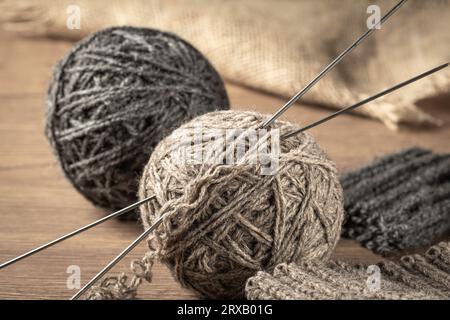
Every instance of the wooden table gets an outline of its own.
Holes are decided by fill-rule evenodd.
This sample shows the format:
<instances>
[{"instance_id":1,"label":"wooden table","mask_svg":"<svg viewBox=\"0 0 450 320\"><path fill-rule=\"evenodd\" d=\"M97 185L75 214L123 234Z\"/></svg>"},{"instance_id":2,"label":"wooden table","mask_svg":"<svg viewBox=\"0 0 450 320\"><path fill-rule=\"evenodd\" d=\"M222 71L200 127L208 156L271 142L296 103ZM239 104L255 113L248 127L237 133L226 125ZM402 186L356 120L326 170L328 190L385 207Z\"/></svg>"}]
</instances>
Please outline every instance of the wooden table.
<instances>
[{"instance_id":1,"label":"wooden table","mask_svg":"<svg viewBox=\"0 0 450 320\"><path fill-rule=\"evenodd\" d=\"M101 217L105 213L94 207L75 191L63 175L44 136L45 95L52 66L72 46L70 42L42 39L22 39L0 31L0 258L2 262ZM86 282L141 232L141 227L137 223L114 221L109 222L27 259L0 271L0 299L67 299L76 292L67 288L67 268L73 264L81 267L82 284ZM379 122L351 115L345 115L310 131L342 171L355 168L366 163L375 157L413 145L418 145L438 151L450 151L450 127L449 96L420 102L421 106L447 123L441 129L392 132ZM196 298L193 294L178 285L164 266L157 264L154 269L154 283L141 286L140 298L159 299ZM227 88L234 108L272 113L283 103L283 99L253 91L228 83ZM334 254L336 258L362 262L377 262L380 258L351 240L341 240ZM330 110L296 104L283 118L305 124L329 114ZM130 260L143 256L146 247L142 243L130 255L114 268L112 272L127 271Z\"/></svg>"}]
</instances>

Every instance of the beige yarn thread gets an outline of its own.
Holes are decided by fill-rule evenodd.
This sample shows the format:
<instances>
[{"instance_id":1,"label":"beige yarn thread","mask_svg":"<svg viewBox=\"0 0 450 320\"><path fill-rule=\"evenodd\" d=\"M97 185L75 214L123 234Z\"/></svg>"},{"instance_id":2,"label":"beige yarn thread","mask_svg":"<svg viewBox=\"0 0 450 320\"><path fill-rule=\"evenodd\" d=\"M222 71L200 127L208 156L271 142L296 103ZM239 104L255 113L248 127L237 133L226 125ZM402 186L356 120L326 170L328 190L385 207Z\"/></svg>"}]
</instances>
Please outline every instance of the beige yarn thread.
<instances>
[{"instance_id":1,"label":"beige yarn thread","mask_svg":"<svg viewBox=\"0 0 450 320\"><path fill-rule=\"evenodd\" d=\"M278 172L274 175L261 175L259 165L249 164L248 158L236 165L212 164L189 165L176 163L170 159L171 151L182 146L186 142L176 133L181 130L192 130L200 123L204 129L257 128L267 117L255 112L228 111L211 113L196 118L178 129L158 145L144 171L140 185L140 198L153 194L157 198L141 208L141 216L146 229L160 216L167 213L168 217L149 239L149 251L143 261L134 263L133 267L135 274L128 287L126 275L104 280L103 286L109 289L96 288L89 298L133 298L138 285L144 279L151 279L151 266L157 257L170 268L174 276L181 284L208 298L243 298L245 281L259 270L270 270L279 263L286 261L293 262L328 259L338 240L343 218L343 197L334 164L328 159L309 134L301 134L281 142L281 149ZM274 126L284 133L297 127L287 122L277 121ZM202 143L203 150L208 150L215 142Z\"/></svg>"}]
</instances>

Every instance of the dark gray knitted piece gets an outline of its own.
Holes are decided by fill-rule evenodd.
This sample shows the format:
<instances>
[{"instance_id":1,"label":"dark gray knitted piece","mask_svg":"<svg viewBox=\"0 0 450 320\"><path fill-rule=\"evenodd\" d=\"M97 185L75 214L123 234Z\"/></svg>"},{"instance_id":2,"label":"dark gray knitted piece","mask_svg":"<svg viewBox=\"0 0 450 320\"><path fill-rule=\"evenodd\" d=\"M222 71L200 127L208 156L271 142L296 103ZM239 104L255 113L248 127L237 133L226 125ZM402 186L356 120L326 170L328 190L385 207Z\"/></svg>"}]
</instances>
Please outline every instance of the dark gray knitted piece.
<instances>
[{"instance_id":1,"label":"dark gray knitted piece","mask_svg":"<svg viewBox=\"0 0 450 320\"><path fill-rule=\"evenodd\" d=\"M431 245L450 230L450 154L436 154L430 151L419 148L413 148L376 160L371 164L356 171L344 175L341 180L345 197L346 220L343 227L343 236L357 241L377 253L385 255L395 254L402 250Z\"/></svg>"},{"instance_id":2,"label":"dark gray knitted piece","mask_svg":"<svg viewBox=\"0 0 450 320\"><path fill-rule=\"evenodd\" d=\"M101 31L80 42L57 66L49 89L46 133L65 174L79 192L96 205L112 210L124 207L137 200L138 179L154 148L162 139L183 123L197 116L211 111L229 108L229 102L223 82L219 75L203 55L189 44L175 35L150 29L127 27L117 27Z\"/></svg>"}]
</instances>

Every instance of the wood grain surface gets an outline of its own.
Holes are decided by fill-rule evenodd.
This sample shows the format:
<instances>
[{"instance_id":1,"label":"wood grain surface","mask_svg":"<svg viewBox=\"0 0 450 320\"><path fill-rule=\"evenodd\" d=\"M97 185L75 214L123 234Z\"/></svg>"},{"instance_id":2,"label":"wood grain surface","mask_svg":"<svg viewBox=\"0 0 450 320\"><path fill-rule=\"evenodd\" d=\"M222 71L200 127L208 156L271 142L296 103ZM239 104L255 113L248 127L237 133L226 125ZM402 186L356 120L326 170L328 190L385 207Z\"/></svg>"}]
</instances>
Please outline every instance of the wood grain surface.
<instances>
[{"instance_id":1,"label":"wood grain surface","mask_svg":"<svg viewBox=\"0 0 450 320\"><path fill-rule=\"evenodd\" d=\"M0 261L4 261L101 217L106 213L94 207L75 191L64 177L53 155L44 135L45 95L52 67L72 46L71 42L43 39L26 39L0 32ZM67 288L67 268L72 265L80 266L83 284L87 281L136 237L142 230L138 223L110 221L104 224L5 269L0 271L0 299L67 299L76 292ZM351 115L344 115L311 131L320 145L326 150L342 172L355 168L366 163L375 157L407 147L417 145L440 151L450 151L450 127L449 96L420 101L420 105L429 112L445 121L445 125L438 129L426 130L412 129L399 132L390 131L379 122ZM180 287L164 266L157 264L154 269L154 283L142 285L139 298L144 299L160 299L197 298L192 293ZM284 103L283 99L250 90L228 83L227 87L234 109L249 110L271 113ZM334 254L336 258L352 261L372 263L382 259L352 241L341 240ZM330 110L298 104L287 112L283 118L298 123L305 124L329 114ZM130 255L114 268L112 272L128 271L129 261L141 257L145 250L145 245L141 244Z\"/></svg>"}]
</instances>

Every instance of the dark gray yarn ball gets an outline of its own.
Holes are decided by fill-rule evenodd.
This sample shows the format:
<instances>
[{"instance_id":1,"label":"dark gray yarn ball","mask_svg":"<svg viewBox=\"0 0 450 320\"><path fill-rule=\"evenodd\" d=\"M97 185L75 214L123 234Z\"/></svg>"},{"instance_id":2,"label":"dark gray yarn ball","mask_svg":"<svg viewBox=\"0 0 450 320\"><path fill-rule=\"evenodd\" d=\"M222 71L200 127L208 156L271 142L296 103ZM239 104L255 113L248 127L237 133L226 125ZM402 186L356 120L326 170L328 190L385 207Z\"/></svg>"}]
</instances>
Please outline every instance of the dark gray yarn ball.
<instances>
[{"instance_id":1,"label":"dark gray yarn ball","mask_svg":"<svg viewBox=\"0 0 450 320\"><path fill-rule=\"evenodd\" d=\"M111 210L121 208L137 200L138 179L154 148L165 136L185 122L200 114L229 108L229 101L222 81L218 73L202 54L185 41L173 34L150 29L127 27L115 27L98 32L77 44L57 66L49 88L46 133L65 174L79 192L96 205Z\"/></svg>"}]
</instances>

